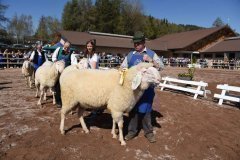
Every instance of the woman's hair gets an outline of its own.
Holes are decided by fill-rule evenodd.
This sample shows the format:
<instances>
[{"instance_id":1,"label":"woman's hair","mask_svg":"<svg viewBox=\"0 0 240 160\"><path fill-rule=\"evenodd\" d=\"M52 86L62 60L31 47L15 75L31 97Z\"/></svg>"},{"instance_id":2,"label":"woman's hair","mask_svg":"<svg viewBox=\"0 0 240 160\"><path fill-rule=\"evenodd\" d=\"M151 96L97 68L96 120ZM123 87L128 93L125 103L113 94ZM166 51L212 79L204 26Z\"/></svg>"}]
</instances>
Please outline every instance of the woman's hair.
<instances>
[{"instance_id":1,"label":"woman's hair","mask_svg":"<svg viewBox=\"0 0 240 160\"><path fill-rule=\"evenodd\" d=\"M92 57L92 55L89 55L87 47L88 44L90 43L93 47L92 51L95 52L96 50L96 41L97 40L93 39L86 42L86 47L84 53L84 57L88 57L88 56Z\"/></svg>"}]
</instances>

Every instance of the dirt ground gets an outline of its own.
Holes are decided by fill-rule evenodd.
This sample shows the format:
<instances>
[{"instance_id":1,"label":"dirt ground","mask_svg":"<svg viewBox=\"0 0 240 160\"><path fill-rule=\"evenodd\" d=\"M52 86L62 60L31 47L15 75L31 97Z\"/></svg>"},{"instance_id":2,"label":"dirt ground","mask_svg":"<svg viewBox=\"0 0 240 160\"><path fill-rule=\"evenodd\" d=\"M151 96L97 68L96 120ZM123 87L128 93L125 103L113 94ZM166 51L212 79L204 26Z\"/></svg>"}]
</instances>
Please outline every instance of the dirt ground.
<instances>
[{"instance_id":1,"label":"dirt ground","mask_svg":"<svg viewBox=\"0 0 240 160\"><path fill-rule=\"evenodd\" d=\"M213 99L213 93L221 93L216 89L216 85L226 83L230 85L240 86L240 71L219 70L205 69L197 69L195 73L195 80L202 80L210 85L206 88L211 91L207 98L201 97L194 101L192 94L167 90L161 91L156 88L156 96L154 102L154 110L152 118L157 141L156 143L150 144L144 136L142 130L137 137L132 140L128 141L126 146L121 146L117 139L112 139L111 130L112 122L110 114L106 111L94 119L85 119L91 133L84 134L76 115L68 115L65 126L69 129L65 136L61 135L59 130L60 118L59 110L52 103L52 98L49 94L47 102L41 107L37 106L38 99L34 98L35 90L26 87L24 79L21 74L21 69L8 69L0 70L0 159L13 160L65 160L88 159L122 159L185 160L191 159L196 160L240 160L240 110L237 104L227 102L222 106L217 106L217 101ZM162 72L162 76L167 76L176 77L177 74L188 70L185 68L167 68ZM128 117L125 117L125 129L124 134L126 134Z\"/></svg>"}]
</instances>

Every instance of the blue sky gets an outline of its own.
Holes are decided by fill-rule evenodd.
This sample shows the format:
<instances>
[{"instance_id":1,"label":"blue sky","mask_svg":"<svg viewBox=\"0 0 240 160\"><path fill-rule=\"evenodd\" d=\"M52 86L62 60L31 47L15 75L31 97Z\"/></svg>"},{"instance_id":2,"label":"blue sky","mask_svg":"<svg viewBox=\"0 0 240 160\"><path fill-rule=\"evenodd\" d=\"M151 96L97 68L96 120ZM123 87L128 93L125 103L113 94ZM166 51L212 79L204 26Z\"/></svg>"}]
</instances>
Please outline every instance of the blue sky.
<instances>
[{"instance_id":1,"label":"blue sky","mask_svg":"<svg viewBox=\"0 0 240 160\"><path fill-rule=\"evenodd\" d=\"M189 24L196 25L208 28L211 27L215 19L219 17L226 23L230 25L232 29L235 29L240 34L240 0L141 0L143 5L144 13L147 15L151 15L154 17L162 19L165 18L170 22L178 24ZM5 16L11 19L16 12L19 15L24 14L28 15L32 15L35 30L38 24L39 19L42 15L47 16L52 16L61 19L62 12L65 4L68 0L1 0L3 4L9 5L9 8L5 11Z\"/></svg>"}]
</instances>

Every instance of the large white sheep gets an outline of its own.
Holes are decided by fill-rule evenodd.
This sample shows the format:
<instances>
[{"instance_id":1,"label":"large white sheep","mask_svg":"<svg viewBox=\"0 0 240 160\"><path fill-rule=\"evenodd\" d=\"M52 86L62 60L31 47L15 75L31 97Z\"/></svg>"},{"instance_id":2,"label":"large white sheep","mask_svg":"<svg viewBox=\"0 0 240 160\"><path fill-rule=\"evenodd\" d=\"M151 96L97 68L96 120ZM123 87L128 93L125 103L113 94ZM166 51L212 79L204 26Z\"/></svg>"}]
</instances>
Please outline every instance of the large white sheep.
<instances>
[{"instance_id":1,"label":"large white sheep","mask_svg":"<svg viewBox=\"0 0 240 160\"><path fill-rule=\"evenodd\" d=\"M22 73L24 76L25 77L27 86L29 86L31 88L33 87L33 83L32 78L34 71L33 63L28 60L25 60L22 66Z\"/></svg>"},{"instance_id":2,"label":"large white sheep","mask_svg":"<svg viewBox=\"0 0 240 160\"><path fill-rule=\"evenodd\" d=\"M158 70L153 67L151 63L140 63L123 73L125 78L122 84L123 85L119 84L121 77L119 71L114 69L108 70L75 70L68 73L60 77L61 94L62 102L60 130L65 135L64 126L65 115L74 108L78 106L78 116L83 129L87 134L89 131L87 128L83 118L83 113L85 109L94 109L98 108L107 107L111 112L113 120L113 125L112 130L113 138L116 138L117 136L115 132L115 125L117 122L119 129L119 140L122 146L126 144L124 140L122 131L123 125L123 113L130 112L136 103L140 98L151 83L159 83L161 78Z\"/></svg>"},{"instance_id":3,"label":"large white sheep","mask_svg":"<svg viewBox=\"0 0 240 160\"><path fill-rule=\"evenodd\" d=\"M65 62L63 61L58 61L54 63L49 61L47 61L46 64L44 64L38 68L35 75L35 79L36 93L35 97L39 97L38 96L39 89L41 92L40 97L38 103L36 104L41 105L42 98L44 95L44 100L46 100L46 93L48 88L50 88L52 90L53 94L53 104L56 104L55 94L54 87L60 75L63 71L65 67ZM53 64L50 64L51 63Z\"/></svg>"}]
</instances>

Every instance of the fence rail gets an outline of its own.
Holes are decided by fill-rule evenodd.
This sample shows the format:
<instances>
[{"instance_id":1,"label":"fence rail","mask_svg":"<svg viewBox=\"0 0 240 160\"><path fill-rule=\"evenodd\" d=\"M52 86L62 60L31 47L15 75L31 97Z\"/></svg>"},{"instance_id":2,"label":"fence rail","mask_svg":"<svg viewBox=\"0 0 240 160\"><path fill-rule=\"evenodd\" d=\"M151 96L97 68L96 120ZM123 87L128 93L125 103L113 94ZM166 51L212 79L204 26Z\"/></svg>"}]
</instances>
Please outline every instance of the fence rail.
<instances>
[{"instance_id":1,"label":"fence rail","mask_svg":"<svg viewBox=\"0 0 240 160\"><path fill-rule=\"evenodd\" d=\"M10 57L12 58L1 58L0 61L0 68L7 68L14 67L12 68L17 67L21 67L23 63L26 58L14 58ZM112 68L119 67L121 63L112 62L111 60L106 60L105 62L101 62L100 60L99 66L102 67L107 67ZM51 58L47 58L49 59L50 62L51 60Z\"/></svg>"}]
</instances>

